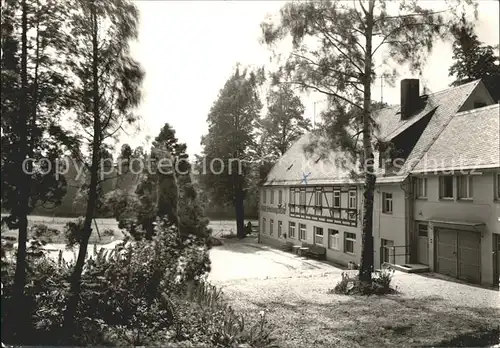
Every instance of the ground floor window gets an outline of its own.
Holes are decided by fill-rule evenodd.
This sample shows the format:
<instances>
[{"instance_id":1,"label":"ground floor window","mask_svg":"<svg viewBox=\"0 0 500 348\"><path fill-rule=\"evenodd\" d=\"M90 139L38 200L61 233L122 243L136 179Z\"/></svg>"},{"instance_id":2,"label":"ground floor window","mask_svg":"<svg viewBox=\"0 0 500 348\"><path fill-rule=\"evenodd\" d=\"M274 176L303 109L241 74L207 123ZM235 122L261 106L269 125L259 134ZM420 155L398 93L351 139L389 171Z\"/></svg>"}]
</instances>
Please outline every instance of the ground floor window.
<instances>
[{"instance_id":1,"label":"ground floor window","mask_svg":"<svg viewBox=\"0 0 500 348\"><path fill-rule=\"evenodd\" d=\"M296 224L295 222L289 222L289 237L291 238L295 238L295 234Z\"/></svg>"},{"instance_id":2,"label":"ground floor window","mask_svg":"<svg viewBox=\"0 0 500 348\"><path fill-rule=\"evenodd\" d=\"M270 229L269 234L272 235L273 233L274 220L272 219L270 219Z\"/></svg>"},{"instance_id":3,"label":"ground floor window","mask_svg":"<svg viewBox=\"0 0 500 348\"><path fill-rule=\"evenodd\" d=\"M344 252L354 254L355 245L356 241L356 234L347 232L346 232L344 234Z\"/></svg>"},{"instance_id":4,"label":"ground floor window","mask_svg":"<svg viewBox=\"0 0 500 348\"><path fill-rule=\"evenodd\" d=\"M314 233L315 241L314 239L315 244L323 245L323 228L317 227L315 225L314 229Z\"/></svg>"},{"instance_id":5,"label":"ground floor window","mask_svg":"<svg viewBox=\"0 0 500 348\"><path fill-rule=\"evenodd\" d=\"M338 230L330 229L328 230L329 242L329 246L328 246L330 249L339 250L339 232Z\"/></svg>"},{"instance_id":6,"label":"ground floor window","mask_svg":"<svg viewBox=\"0 0 500 348\"><path fill-rule=\"evenodd\" d=\"M299 240L306 240L307 238L306 229L306 225L304 224L299 224Z\"/></svg>"},{"instance_id":7,"label":"ground floor window","mask_svg":"<svg viewBox=\"0 0 500 348\"><path fill-rule=\"evenodd\" d=\"M281 237L282 233L282 221L278 221L278 237Z\"/></svg>"},{"instance_id":8,"label":"ground floor window","mask_svg":"<svg viewBox=\"0 0 500 348\"><path fill-rule=\"evenodd\" d=\"M266 218L263 218L262 221L262 233L265 233L266 222Z\"/></svg>"},{"instance_id":9,"label":"ground floor window","mask_svg":"<svg viewBox=\"0 0 500 348\"><path fill-rule=\"evenodd\" d=\"M381 239L381 247L382 245L381 252L381 262L384 263L384 262L389 263L393 262L395 260L391 260L391 255L395 254L394 253L393 250L394 242L391 240Z\"/></svg>"}]
</instances>

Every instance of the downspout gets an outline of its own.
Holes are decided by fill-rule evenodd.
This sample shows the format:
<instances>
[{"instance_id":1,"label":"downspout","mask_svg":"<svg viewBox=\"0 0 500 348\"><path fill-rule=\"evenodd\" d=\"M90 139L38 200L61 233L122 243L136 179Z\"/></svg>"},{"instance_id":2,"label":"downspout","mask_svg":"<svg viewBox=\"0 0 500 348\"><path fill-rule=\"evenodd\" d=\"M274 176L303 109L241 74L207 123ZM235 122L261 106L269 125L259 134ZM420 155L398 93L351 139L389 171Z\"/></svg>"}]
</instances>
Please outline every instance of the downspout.
<instances>
[{"instance_id":1,"label":"downspout","mask_svg":"<svg viewBox=\"0 0 500 348\"><path fill-rule=\"evenodd\" d=\"M406 241L405 254L405 263L412 263L414 259L415 254L414 249L415 249L415 245L413 229L413 215L414 211L413 202L413 177L409 173L407 180L403 181L401 185L401 189L405 192L405 237Z\"/></svg>"},{"instance_id":2,"label":"downspout","mask_svg":"<svg viewBox=\"0 0 500 348\"><path fill-rule=\"evenodd\" d=\"M261 242L261 230L263 227L261 224L261 206L263 191L263 186L261 186L259 190L260 194L259 193L258 204L258 228L257 243L260 244Z\"/></svg>"}]
</instances>

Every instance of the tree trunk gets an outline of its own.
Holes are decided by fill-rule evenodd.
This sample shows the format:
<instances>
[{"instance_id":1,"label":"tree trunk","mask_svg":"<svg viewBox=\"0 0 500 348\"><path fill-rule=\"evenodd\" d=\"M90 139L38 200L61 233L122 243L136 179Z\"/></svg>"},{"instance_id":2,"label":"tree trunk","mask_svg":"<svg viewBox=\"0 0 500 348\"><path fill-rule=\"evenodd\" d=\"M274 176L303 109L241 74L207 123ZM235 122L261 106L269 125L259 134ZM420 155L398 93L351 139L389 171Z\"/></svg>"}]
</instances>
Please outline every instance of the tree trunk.
<instances>
[{"instance_id":1,"label":"tree trunk","mask_svg":"<svg viewBox=\"0 0 500 348\"><path fill-rule=\"evenodd\" d=\"M361 254L361 263L358 278L362 283L371 285L373 266L373 203L375 184L376 178L374 174L374 161L371 131L372 133L371 120L371 80L372 58L372 40L374 0L370 0L368 12L366 15L365 32L366 38L364 76L364 94L363 117L363 149L364 155L362 167L365 172L363 216L363 222Z\"/></svg>"},{"instance_id":2,"label":"tree trunk","mask_svg":"<svg viewBox=\"0 0 500 348\"><path fill-rule=\"evenodd\" d=\"M18 220L18 248L16 258L16 267L14 281L14 301L17 307L17 313L15 323L16 333L21 335L26 324L26 308L24 298L24 290L26 282L26 245L28 237L28 223L27 216L29 208L29 189L30 179L28 175L24 170L24 161L28 153L27 130L29 122L27 67L27 5L26 0L22 0L22 7L21 68L21 85L22 93L19 101L20 121L19 155L18 159L19 173L19 179L17 189L19 193L19 200L16 213Z\"/></svg>"},{"instance_id":3,"label":"tree trunk","mask_svg":"<svg viewBox=\"0 0 500 348\"><path fill-rule=\"evenodd\" d=\"M148 240L152 240L154 235L154 226L153 224L154 220L152 219L147 219L143 221L142 226L146 233L145 234L145 239Z\"/></svg>"},{"instance_id":4,"label":"tree trunk","mask_svg":"<svg viewBox=\"0 0 500 348\"><path fill-rule=\"evenodd\" d=\"M66 309L64 314L63 335L71 341L75 332L75 317L81 290L81 278L85 261L88 246L88 242L92 231L91 227L97 201L97 194L99 182L98 176L99 172L100 147L101 143L101 124L99 108L98 58L98 51L97 38L98 30L97 25L96 2L91 3L91 21L93 28L92 37L93 55L92 60L93 82L93 129L94 127L92 150L92 158L90 184L89 189L86 212L78 256L70 281L70 291Z\"/></svg>"},{"instance_id":5,"label":"tree trunk","mask_svg":"<svg viewBox=\"0 0 500 348\"><path fill-rule=\"evenodd\" d=\"M244 196L242 191L239 187L235 195L235 213L236 217L237 233L238 238L243 238L245 237L244 216Z\"/></svg>"}]
</instances>

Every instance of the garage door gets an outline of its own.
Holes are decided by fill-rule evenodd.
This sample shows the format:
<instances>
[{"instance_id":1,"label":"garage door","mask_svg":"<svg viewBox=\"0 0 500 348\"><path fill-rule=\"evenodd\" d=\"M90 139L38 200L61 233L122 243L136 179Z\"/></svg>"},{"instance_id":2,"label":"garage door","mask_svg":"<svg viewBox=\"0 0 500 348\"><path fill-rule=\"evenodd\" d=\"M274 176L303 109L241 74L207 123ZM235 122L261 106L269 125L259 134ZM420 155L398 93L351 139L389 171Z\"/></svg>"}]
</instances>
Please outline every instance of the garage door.
<instances>
[{"instance_id":1,"label":"garage door","mask_svg":"<svg viewBox=\"0 0 500 348\"><path fill-rule=\"evenodd\" d=\"M458 278L475 283L480 283L480 276L481 238L479 233L450 229L438 229L437 238L437 251L436 249L437 272L443 274Z\"/></svg>"}]
</instances>

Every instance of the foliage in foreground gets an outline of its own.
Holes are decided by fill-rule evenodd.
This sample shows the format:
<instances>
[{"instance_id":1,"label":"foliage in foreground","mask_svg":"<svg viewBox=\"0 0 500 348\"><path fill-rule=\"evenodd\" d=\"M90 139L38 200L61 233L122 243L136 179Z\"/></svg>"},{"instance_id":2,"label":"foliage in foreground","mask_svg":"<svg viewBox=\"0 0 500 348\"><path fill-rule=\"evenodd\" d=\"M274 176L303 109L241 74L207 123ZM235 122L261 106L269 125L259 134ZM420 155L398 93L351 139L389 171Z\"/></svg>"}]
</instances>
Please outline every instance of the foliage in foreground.
<instances>
[{"instance_id":1,"label":"foliage in foreground","mask_svg":"<svg viewBox=\"0 0 500 348\"><path fill-rule=\"evenodd\" d=\"M25 300L32 320L21 330L13 330L11 318L17 314L12 299L14 266L12 250L2 254L2 340L8 344L39 345L57 345L67 341L77 345L165 345L173 343L183 346L208 346L230 347L245 343L254 346L267 346L271 341L271 332L264 316L255 324L249 325L243 316L239 315L224 303L221 292L206 282L205 277L210 268L210 262L204 241L192 238L181 241L175 229L160 226L154 240L131 243L122 243L111 250L97 250L86 260L82 278L82 290L76 317L76 336L71 338L65 337L62 320L69 286L68 280L74 263L64 261L61 253L57 261L47 256L35 245L27 260L29 266ZM22 338L14 336L14 331L23 332Z\"/></svg>"},{"instance_id":2,"label":"foliage in foreground","mask_svg":"<svg viewBox=\"0 0 500 348\"><path fill-rule=\"evenodd\" d=\"M395 271L391 269L382 269L381 271L376 273L372 278L371 286L367 286L359 280L357 276L343 271L341 279L334 288L327 291L330 293L348 295L370 295L374 294L379 295L392 294L397 293L397 288L391 286L391 282Z\"/></svg>"}]
</instances>

